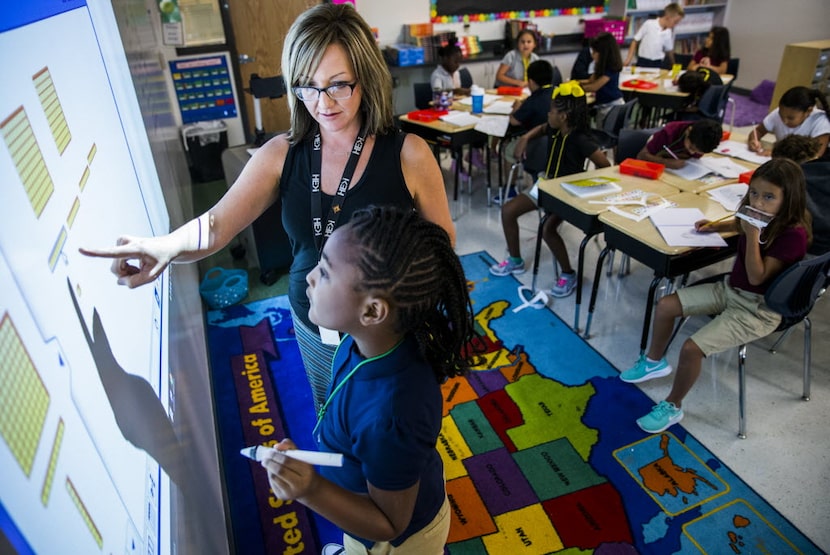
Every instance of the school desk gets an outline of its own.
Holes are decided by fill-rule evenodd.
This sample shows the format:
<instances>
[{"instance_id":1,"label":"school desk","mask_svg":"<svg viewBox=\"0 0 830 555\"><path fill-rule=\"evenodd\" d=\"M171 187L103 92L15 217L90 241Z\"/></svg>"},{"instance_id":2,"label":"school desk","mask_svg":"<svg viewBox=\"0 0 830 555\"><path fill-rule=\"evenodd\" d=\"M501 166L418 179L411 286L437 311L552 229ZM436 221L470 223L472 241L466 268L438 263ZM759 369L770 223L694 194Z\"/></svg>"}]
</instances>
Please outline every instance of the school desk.
<instances>
[{"instance_id":1,"label":"school desk","mask_svg":"<svg viewBox=\"0 0 830 555\"><path fill-rule=\"evenodd\" d=\"M636 97L642 110L642 115L637 118L643 128L656 127L663 116L682 107L689 94L680 92L675 85L671 85L670 71L666 70L647 72L637 71L631 74L630 67L625 67L621 72L619 78L619 87L627 101ZM721 75L722 83L726 85L733 80L733 75Z\"/></svg>"},{"instance_id":2,"label":"school desk","mask_svg":"<svg viewBox=\"0 0 830 555\"><path fill-rule=\"evenodd\" d=\"M656 288L663 278L672 279L721 261L734 256L737 243L737 233L724 234L728 247L673 247L668 245L649 218L637 222L606 210L599 217L605 236L606 246L598 257L585 331L585 338L589 334L592 317L594 312L604 259L611 250L617 250L631 257L654 270L654 277L649 287L645 308L640 349L641 356L646 350ZM730 213L718 203L703 195L685 192L665 197L680 207L699 208L707 219L714 220L725 216Z\"/></svg>"},{"instance_id":3,"label":"school desk","mask_svg":"<svg viewBox=\"0 0 830 555\"><path fill-rule=\"evenodd\" d=\"M487 135L475 130L474 125L462 126L456 126L439 120L429 121L422 121L411 119L405 114L399 117L400 128L405 132L418 135L437 148L446 148L450 150L457 161L455 165L455 172L453 200L458 200L459 183L464 146L479 142L486 142ZM487 182L488 191L490 189L491 177L489 152L486 148ZM470 159L468 171L472 172L472 163Z\"/></svg>"},{"instance_id":4,"label":"school desk","mask_svg":"<svg viewBox=\"0 0 830 555\"><path fill-rule=\"evenodd\" d=\"M547 180L539 180L539 207L545 211L539 223L535 251L532 284L532 289L535 293L540 258L543 226L552 213L584 232L585 236L579 245L577 264L577 282L575 303L574 330L578 332L582 294L582 280L584 273L584 253L589 240L603 230L599 216L611 207L607 204L600 204L590 201L602 201L607 195L584 198L577 197L561 187L561 183L571 181L596 177L611 177L617 179L616 183L623 189L617 194L638 189L651 195L666 197L679 193L678 189L661 181L637 177L620 173L618 165Z\"/></svg>"}]
</instances>

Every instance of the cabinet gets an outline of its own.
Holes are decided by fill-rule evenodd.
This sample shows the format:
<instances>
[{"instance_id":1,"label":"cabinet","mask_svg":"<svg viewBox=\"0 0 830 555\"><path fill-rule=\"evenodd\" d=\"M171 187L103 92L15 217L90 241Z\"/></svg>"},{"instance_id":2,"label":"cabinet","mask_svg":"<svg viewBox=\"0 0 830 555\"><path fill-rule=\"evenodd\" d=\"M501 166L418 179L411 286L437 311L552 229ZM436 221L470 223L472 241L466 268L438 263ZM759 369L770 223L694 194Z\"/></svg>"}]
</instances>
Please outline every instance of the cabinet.
<instances>
[{"instance_id":1,"label":"cabinet","mask_svg":"<svg viewBox=\"0 0 830 555\"><path fill-rule=\"evenodd\" d=\"M781 96L789 89L796 86L805 86L809 88L821 90L826 96L830 91L830 40L813 41L788 44L785 48L781 61L775 88L770 106L770 111L777 107Z\"/></svg>"},{"instance_id":2,"label":"cabinet","mask_svg":"<svg viewBox=\"0 0 830 555\"><path fill-rule=\"evenodd\" d=\"M679 0L684 8L685 16L675 29L675 49L676 53L692 54L703 46L704 39L713 26L723 26L728 0ZM625 19L628 23L626 31L625 43L630 43L637 31L645 20L659 16L663 8L670 1L664 0L609 0L609 15Z\"/></svg>"}]
</instances>

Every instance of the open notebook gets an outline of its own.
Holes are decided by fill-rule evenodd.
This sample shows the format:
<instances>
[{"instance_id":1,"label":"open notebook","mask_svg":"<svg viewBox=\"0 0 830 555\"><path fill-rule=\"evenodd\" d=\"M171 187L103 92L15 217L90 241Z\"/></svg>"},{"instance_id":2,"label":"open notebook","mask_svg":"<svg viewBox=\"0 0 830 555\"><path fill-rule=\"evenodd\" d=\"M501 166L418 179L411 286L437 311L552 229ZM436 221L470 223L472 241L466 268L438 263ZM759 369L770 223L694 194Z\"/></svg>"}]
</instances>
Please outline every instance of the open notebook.
<instances>
[{"instance_id":1,"label":"open notebook","mask_svg":"<svg viewBox=\"0 0 830 555\"><path fill-rule=\"evenodd\" d=\"M748 171L747 168L736 163L727 157L707 157L705 156L699 159L688 159L683 167L679 169L672 169L667 167L666 171L683 178L691 181L698 180L709 174L715 174L724 178L733 179L738 178L740 174Z\"/></svg>"},{"instance_id":2,"label":"open notebook","mask_svg":"<svg viewBox=\"0 0 830 555\"><path fill-rule=\"evenodd\" d=\"M699 208L666 208L650 215L651 220L661 234L666 243L670 246L687 247L716 247L727 246L726 241L716 232L701 233L695 230L695 222L706 218Z\"/></svg>"}]
</instances>

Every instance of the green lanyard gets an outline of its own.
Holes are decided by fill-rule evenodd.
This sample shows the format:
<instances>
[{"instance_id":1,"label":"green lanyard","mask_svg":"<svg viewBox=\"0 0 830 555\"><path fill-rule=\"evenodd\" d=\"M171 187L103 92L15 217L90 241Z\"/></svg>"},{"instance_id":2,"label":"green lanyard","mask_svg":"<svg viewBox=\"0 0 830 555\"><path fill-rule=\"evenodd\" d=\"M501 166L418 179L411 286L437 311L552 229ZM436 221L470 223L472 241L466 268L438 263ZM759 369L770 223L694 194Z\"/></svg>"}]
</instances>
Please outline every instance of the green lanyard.
<instances>
[{"instance_id":1,"label":"green lanyard","mask_svg":"<svg viewBox=\"0 0 830 555\"><path fill-rule=\"evenodd\" d=\"M334 390L330 393L323 406L319 409L315 426L312 432L312 436L317 436L319 427L332 400L349 379L364 365L381 359L393 353L403 342L406 337L402 337L393 347L386 352L376 356L364 360L359 363L347 374L343 380L338 383ZM348 336L344 336L337 348L332 363L332 377L335 373L334 366L334 362L337 358L341 347Z\"/></svg>"}]
</instances>

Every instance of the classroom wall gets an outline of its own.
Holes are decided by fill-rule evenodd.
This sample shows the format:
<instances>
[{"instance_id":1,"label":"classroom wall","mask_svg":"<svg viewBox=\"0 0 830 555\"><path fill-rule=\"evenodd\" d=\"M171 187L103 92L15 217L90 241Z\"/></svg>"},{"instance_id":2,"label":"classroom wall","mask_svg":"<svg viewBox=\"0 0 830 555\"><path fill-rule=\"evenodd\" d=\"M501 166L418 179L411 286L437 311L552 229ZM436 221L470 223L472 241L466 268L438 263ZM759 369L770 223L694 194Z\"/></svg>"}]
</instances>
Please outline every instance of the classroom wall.
<instances>
[{"instance_id":1,"label":"classroom wall","mask_svg":"<svg viewBox=\"0 0 830 555\"><path fill-rule=\"evenodd\" d=\"M798 0L794 2L788 2L784 0L730 0L725 19L725 25L729 28L733 56L740 57L741 61L739 76L734 86L745 89L752 89L765 79L776 81L784 48L788 43L830 39L830 3L826 0Z\"/></svg>"}]
</instances>

